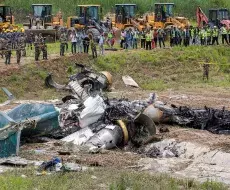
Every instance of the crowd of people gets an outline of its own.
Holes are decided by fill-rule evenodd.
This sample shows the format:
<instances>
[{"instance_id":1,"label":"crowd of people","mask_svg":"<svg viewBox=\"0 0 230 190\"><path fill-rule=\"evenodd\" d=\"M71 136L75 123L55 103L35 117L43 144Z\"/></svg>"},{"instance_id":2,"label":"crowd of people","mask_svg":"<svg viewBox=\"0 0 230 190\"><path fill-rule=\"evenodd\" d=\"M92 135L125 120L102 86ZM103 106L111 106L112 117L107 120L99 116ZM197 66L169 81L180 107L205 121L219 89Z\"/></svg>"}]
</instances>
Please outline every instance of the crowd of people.
<instances>
[{"instance_id":1,"label":"crowd of people","mask_svg":"<svg viewBox=\"0 0 230 190\"><path fill-rule=\"evenodd\" d=\"M220 29L215 26L212 28L209 26L199 28L191 26L184 29L175 26L171 26L170 28L165 30L160 27L148 29L144 29L140 32L136 29L131 28L127 30L122 30L121 35L120 44L120 48L129 49L137 49L139 48L149 50L153 49L157 47L164 48L165 46L165 41L169 36L170 47L176 46L180 46L199 45L219 45L219 38L221 37L222 44L230 44L230 29L223 25Z\"/></svg>"},{"instance_id":2,"label":"crowd of people","mask_svg":"<svg viewBox=\"0 0 230 190\"><path fill-rule=\"evenodd\" d=\"M121 49L144 49L149 50L157 48L165 48L166 44L165 43L166 39L169 40L170 47L177 46L204 45L219 45L221 37L221 44L230 44L230 29L223 25L220 29L215 26L213 27L207 26L199 28L191 26L183 29L172 25L170 28L164 29L160 27L156 28L153 27L149 29L142 29L142 31L137 30L137 28L131 28L121 31L120 39L116 36L114 31L112 29L107 33L100 33L100 35L95 37L93 34L84 30L64 30L60 32L60 56L64 56L67 51L69 46L68 43L71 42L71 54L84 53L88 54L91 49L93 58L97 58L98 54L104 55L105 45L106 45L110 48L114 48L115 42L118 42ZM35 54L35 61L39 61L40 54L43 53L43 60L48 60L46 40L41 34L37 35L32 33L27 36L24 31L4 30L0 35L0 47L2 59L5 54L5 64L10 64L11 60L12 50L16 50L17 63L19 64L22 56L26 56L26 45L32 49L33 44L34 46Z\"/></svg>"},{"instance_id":3,"label":"crowd of people","mask_svg":"<svg viewBox=\"0 0 230 190\"><path fill-rule=\"evenodd\" d=\"M16 56L17 62L19 65L22 56L26 56L26 36L24 32L13 29L12 30L8 29L3 31L0 33L0 48L1 56L3 59L5 54L5 64L7 65L11 63L11 61L12 51L15 50L16 52Z\"/></svg>"}]
</instances>

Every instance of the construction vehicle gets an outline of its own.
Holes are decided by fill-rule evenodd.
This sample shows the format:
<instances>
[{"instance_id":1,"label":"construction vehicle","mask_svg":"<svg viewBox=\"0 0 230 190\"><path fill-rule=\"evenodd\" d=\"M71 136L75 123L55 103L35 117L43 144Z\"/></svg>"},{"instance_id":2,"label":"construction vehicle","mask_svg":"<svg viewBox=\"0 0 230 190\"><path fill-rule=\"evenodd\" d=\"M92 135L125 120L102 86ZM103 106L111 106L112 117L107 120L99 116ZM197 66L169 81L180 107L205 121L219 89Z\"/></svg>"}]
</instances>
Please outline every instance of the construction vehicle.
<instances>
[{"instance_id":1,"label":"construction vehicle","mask_svg":"<svg viewBox=\"0 0 230 190\"><path fill-rule=\"evenodd\" d=\"M210 9L209 12L209 19L202 10L201 7L197 7L197 14L196 12L197 18L197 23L198 27L205 26L203 25L208 25L212 27L214 26L218 26L219 28L223 25L226 25L229 30L230 26L230 18L228 9L224 8L216 9Z\"/></svg>"},{"instance_id":2,"label":"construction vehicle","mask_svg":"<svg viewBox=\"0 0 230 190\"><path fill-rule=\"evenodd\" d=\"M107 33L108 31L108 23L107 23L100 21L102 10L100 5L78 5L76 9L76 15L78 16L72 16L67 18L67 28L70 30L74 30L72 29L79 30L85 30L87 34L91 34L95 40L96 39L97 39L101 32L102 33Z\"/></svg>"},{"instance_id":3,"label":"construction vehicle","mask_svg":"<svg viewBox=\"0 0 230 190\"><path fill-rule=\"evenodd\" d=\"M54 41L56 41L59 28L64 26L62 16L60 15L53 16L52 13L52 5L50 4L32 4L31 9L32 7L32 15L30 15L28 16L29 20L29 23L24 23L23 25L26 33L29 34L31 33L36 34L42 33L44 37L50 36Z\"/></svg>"},{"instance_id":4,"label":"construction vehicle","mask_svg":"<svg viewBox=\"0 0 230 190\"><path fill-rule=\"evenodd\" d=\"M148 13L145 15L145 19L147 24L147 27L153 27L167 29L171 28L171 26L175 26L179 28L184 28L190 25L190 23L188 19L184 17L175 17L174 14L174 10L175 4L173 3L155 3L155 12L153 13Z\"/></svg>"},{"instance_id":5,"label":"construction vehicle","mask_svg":"<svg viewBox=\"0 0 230 190\"><path fill-rule=\"evenodd\" d=\"M14 21L14 16L12 15L11 8L10 6L0 5L0 31L2 31L8 29L13 30L17 30L18 28L18 26L15 26Z\"/></svg>"},{"instance_id":6,"label":"construction vehicle","mask_svg":"<svg viewBox=\"0 0 230 190\"><path fill-rule=\"evenodd\" d=\"M125 28L135 27L139 30L141 31L144 26L137 20L135 20L136 11L137 7L136 4L116 4L115 7L115 19L112 18L112 22L114 27L120 30L127 29Z\"/></svg>"}]
</instances>

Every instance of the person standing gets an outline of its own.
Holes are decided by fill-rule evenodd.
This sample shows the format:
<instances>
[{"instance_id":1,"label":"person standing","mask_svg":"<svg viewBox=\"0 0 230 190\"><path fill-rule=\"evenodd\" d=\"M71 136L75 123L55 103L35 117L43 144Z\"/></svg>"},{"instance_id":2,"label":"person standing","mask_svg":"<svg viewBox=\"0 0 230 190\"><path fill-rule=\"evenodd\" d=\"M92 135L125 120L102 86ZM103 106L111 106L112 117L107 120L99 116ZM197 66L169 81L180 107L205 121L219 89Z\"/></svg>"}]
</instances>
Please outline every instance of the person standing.
<instances>
[{"instance_id":1,"label":"person standing","mask_svg":"<svg viewBox=\"0 0 230 190\"><path fill-rule=\"evenodd\" d=\"M35 50L35 61L39 61L40 51L39 37L36 35L35 36L34 44Z\"/></svg>"},{"instance_id":2,"label":"person standing","mask_svg":"<svg viewBox=\"0 0 230 190\"><path fill-rule=\"evenodd\" d=\"M160 27L159 28L157 32L158 34L158 39L160 48L162 47L162 43L164 48L165 48L164 37L165 33L163 29Z\"/></svg>"},{"instance_id":3,"label":"person standing","mask_svg":"<svg viewBox=\"0 0 230 190\"><path fill-rule=\"evenodd\" d=\"M8 39L7 42L6 46L5 59L5 64L8 65L11 63L11 59L12 51L11 52L12 47L11 40Z\"/></svg>"},{"instance_id":4,"label":"person standing","mask_svg":"<svg viewBox=\"0 0 230 190\"><path fill-rule=\"evenodd\" d=\"M94 40L92 35L89 35L90 43L90 45L92 53L93 58L97 58L97 53L96 44Z\"/></svg>"},{"instance_id":5,"label":"person standing","mask_svg":"<svg viewBox=\"0 0 230 190\"><path fill-rule=\"evenodd\" d=\"M151 43L152 37L150 31L148 31L146 35L146 50L151 50Z\"/></svg>"},{"instance_id":6,"label":"person standing","mask_svg":"<svg viewBox=\"0 0 230 190\"><path fill-rule=\"evenodd\" d=\"M47 46L45 42L45 39L42 37L40 40L40 45L43 56L43 60L48 60Z\"/></svg>"},{"instance_id":7,"label":"person standing","mask_svg":"<svg viewBox=\"0 0 230 190\"><path fill-rule=\"evenodd\" d=\"M84 37L83 41L84 53L87 53L88 55L89 47L90 39L88 35L86 34Z\"/></svg>"},{"instance_id":8,"label":"person standing","mask_svg":"<svg viewBox=\"0 0 230 190\"><path fill-rule=\"evenodd\" d=\"M226 27L227 26L223 25L220 30L221 30L222 42L222 44L225 44L225 41L228 45L228 41L227 36L228 32Z\"/></svg>"},{"instance_id":9,"label":"person standing","mask_svg":"<svg viewBox=\"0 0 230 190\"><path fill-rule=\"evenodd\" d=\"M139 32L136 27L133 33L133 38L132 36L133 40L133 44L132 42L133 48L133 49L137 49L138 47L139 33Z\"/></svg>"},{"instance_id":10,"label":"person standing","mask_svg":"<svg viewBox=\"0 0 230 190\"><path fill-rule=\"evenodd\" d=\"M16 56L17 64L20 64L21 56L21 44L20 43L16 43L16 48L15 46L16 50Z\"/></svg>"},{"instance_id":11,"label":"person standing","mask_svg":"<svg viewBox=\"0 0 230 190\"><path fill-rule=\"evenodd\" d=\"M126 33L123 29L121 32L120 48L124 48L125 39Z\"/></svg>"},{"instance_id":12,"label":"person standing","mask_svg":"<svg viewBox=\"0 0 230 190\"><path fill-rule=\"evenodd\" d=\"M209 25L206 30L207 36L207 45L211 45L212 31Z\"/></svg>"},{"instance_id":13,"label":"person standing","mask_svg":"<svg viewBox=\"0 0 230 190\"><path fill-rule=\"evenodd\" d=\"M65 44L66 42L64 33L62 32L60 36L60 40L59 38L60 44L60 56L64 56L65 50Z\"/></svg>"},{"instance_id":14,"label":"person standing","mask_svg":"<svg viewBox=\"0 0 230 190\"><path fill-rule=\"evenodd\" d=\"M71 43L71 50L72 54L76 54L77 39L76 33L74 29L71 33L70 37Z\"/></svg>"},{"instance_id":15,"label":"person standing","mask_svg":"<svg viewBox=\"0 0 230 190\"><path fill-rule=\"evenodd\" d=\"M140 35L141 37L141 49L145 49L145 44L146 46L145 42L146 44L146 34L143 28Z\"/></svg>"},{"instance_id":16,"label":"person standing","mask_svg":"<svg viewBox=\"0 0 230 190\"><path fill-rule=\"evenodd\" d=\"M154 28L154 35L153 33L154 37L154 40L155 48L157 48L157 44L158 38L157 40L158 33L157 32L157 28Z\"/></svg>"},{"instance_id":17,"label":"person standing","mask_svg":"<svg viewBox=\"0 0 230 190\"><path fill-rule=\"evenodd\" d=\"M76 45L77 49L77 53L83 53L83 39L84 37L82 31L78 31L76 34L77 41Z\"/></svg>"},{"instance_id":18,"label":"person standing","mask_svg":"<svg viewBox=\"0 0 230 190\"><path fill-rule=\"evenodd\" d=\"M101 55L104 55L104 48L105 38L103 33L101 33L99 37L99 51Z\"/></svg>"},{"instance_id":19,"label":"person standing","mask_svg":"<svg viewBox=\"0 0 230 190\"><path fill-rule=\"evenodd\" d=\"M217 27L218 26L214 26L212 37L213 37L212 40L212 45L214 45L215 41L218 46L219 44L218 38L219 36L219 31Z\"/></svg>"},{"instance_id":20,"label":"person standing","mask_svg":"<svg viewBox=\"0 0 230 190\"><path fill-rule=\"evenodd\" d=\"M175 41L176 33L175 27L171 26L170 33L170 47L173 47L175 45Z\"/></svg>"},{"instance_id":21,"label":"person standing","mask_svg":"<svg viewBox=\"0 0 230 190\"><path fill-rule=\"evenodd\" d=\"M190 38L190 34L188 26L184 31L184 43L185 47L189 46Z\"/></svg>"}]
</instances>

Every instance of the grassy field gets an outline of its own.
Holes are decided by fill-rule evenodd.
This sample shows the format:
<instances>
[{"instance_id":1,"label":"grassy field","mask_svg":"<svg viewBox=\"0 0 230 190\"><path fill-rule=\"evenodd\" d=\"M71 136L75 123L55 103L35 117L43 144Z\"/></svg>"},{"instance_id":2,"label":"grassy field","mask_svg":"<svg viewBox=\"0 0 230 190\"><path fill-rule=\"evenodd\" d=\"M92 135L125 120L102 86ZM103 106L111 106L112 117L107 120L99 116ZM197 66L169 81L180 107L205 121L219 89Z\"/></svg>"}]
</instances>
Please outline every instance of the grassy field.
<instances>
[{"instance_id":1,"label":"grassy field","mask_svg":"<svg viewBox=\"0 0 230 190\"><path fill-rule=\"evenodd\" d=\"M85 64L94 69L99 71L106 70L113 74L115 88L125 88L121 79L122 75L130 75L139 84L142 89L146 90L161 91L169 88L174 90L183 88L187 89L196 88L205 89L214 87L229 88L230 78L230 48L225 46L209 47L192 46L187 48L181 47L176 47L172 49L159 49L150 51L140 50L133 50L114 52L109 52L104 56L99 56L99 58L94 60L91 56L83 55L77 55L70 58L66 57L45 62L41 62L38 64L33 63L24 65L20 69L0 78L0 87L7 86L12 93L18 98L47 99L59 97L60 92L57 92L52 89L47 89L44 84L44 80L48 73L52 72L56 80L62 83L68 82L68 76L78 71L73 64L76 62ZM210 81L203 81L202 77L203 73L203 62L211 63L210 68ZM58 44L47 50L58 53ZM1 92L0 101L6 100Z\"/></svg>"},{"instance_id":2,"label":"grassy field","mask_svg":"<svg viewBox=\"0 0 230 190\"><path fill-rule=\"evenodd\" d=\"M55 174L47 176L36 176L33 171L29 170L23 170L12 172L7 173L3 175L0 175L0 190L29 190L33 189L40 190L80 190L85 189L89 190L98 189L123 190L131 189L136 190L192 190L224 190L228 188L219 183L213 182L198 183L192 180L186 180L175 179L170 177L166 175L161 175L157 174L153 175L141 172L136 172L129 170L118 170L114 168L97 168L92 171L88 171L80 173L75 173ZM26 178L21 177L22 174L26 176Z\"/></svg>"}]
</instances>

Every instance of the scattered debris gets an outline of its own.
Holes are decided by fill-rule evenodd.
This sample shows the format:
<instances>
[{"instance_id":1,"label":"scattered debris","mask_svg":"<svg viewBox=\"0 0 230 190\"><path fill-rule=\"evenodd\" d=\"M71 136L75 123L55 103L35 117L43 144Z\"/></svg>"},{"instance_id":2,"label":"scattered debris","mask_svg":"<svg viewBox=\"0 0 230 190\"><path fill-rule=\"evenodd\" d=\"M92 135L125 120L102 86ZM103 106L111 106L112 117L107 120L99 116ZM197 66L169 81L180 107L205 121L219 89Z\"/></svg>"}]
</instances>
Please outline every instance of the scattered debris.
<instances>
[{"instance_id":1,"label":"scattered debris","mask_svg":"<svg viewBox=\"0 0 230 190\"><path fill-rule=\"evenodd\" d=\"M7 96L8 98L8 100L1 104L0 103L0 107L10 104L12 101L12 100L16 99L15 98L11 92L6 88L3 87L2 89Z\"/></svg>"},{"instance_id":2,"label":"scattered debris","mask_svg":"<svg viewBox=\"0 0 230 190\"><path fill-rule=\"evenodd\" d=\"M0 159L0 165L9 166L24 167L28 165L28 164L32 164L33 163L29 161L19 157L11 157L7 158L4 158Z\"/></svg>"},{"instance_id":3,"label":"scattered debris","mask_svg":"<svg viewBox=\"0 0 230 190\"><path fill-rule=\"evenodd\" d=\"M46 77L45 82L46 86L49 87L53 87L57 89L64 90L72 90L73 93L77 95L78 99L79 98L83 96L83 99L85 102L87 94L90 95L94 95L100 93L101 90L107 90L111 87L112 83L112 76L109 72L105 71L98 73L92 71L84 66L84 65L75 63L77 64L75 65L82 70L78 73L74 75L70 76L69 83L70 84L65 85L61 85L55 82L52 77L52 74L50 74Z\"/></svg>"},{"instance_id":4,"label":"scattered debris","mask_svg":"<svg viewBox=\"0 0 230 190\"><path fill-rule=\"evenodd\" d=\"M139 85L129 76L122 76L122 79L125 85L128 86L139 88Z\"/></svg>"},{"instance_id":5,"label":"scattered debris","mask_svg":"<svg viewBox=\"0 0 230 190\"><path fill-rule=\"evenodd\" d=\"M207 130L213 133L218 134L230 134L230 111L227 110L226 111L224 107L222 110L205 107L204 109L197 109L189 108L185 106L177 107L174 105L169 106L161 104L156 104L150 109L154 110L153 114L149 115L154 121L157 120L161 123L175 124L179 125L183 127L187 127L204 130ZM145 113L149 113L150 107L149 107L143 112ZM154 114L156 113L163 113L161 114Z\"/></svg>"},{"instance_id":6,"label":"scattered debris","mask_svg":"<svg viewBox=\"0 0 230 190\"><path fill-rule=\"evenodd\" d=\"M73 163L63 163L63 161L59 158L55 157L57 158L53 158L53 159L46 162L43 162L38 168L37 175L48 175L54 172L75 172L86 171L87 169L87 167L83 167L77 164Z\"/></svg>"}]
</instances>

